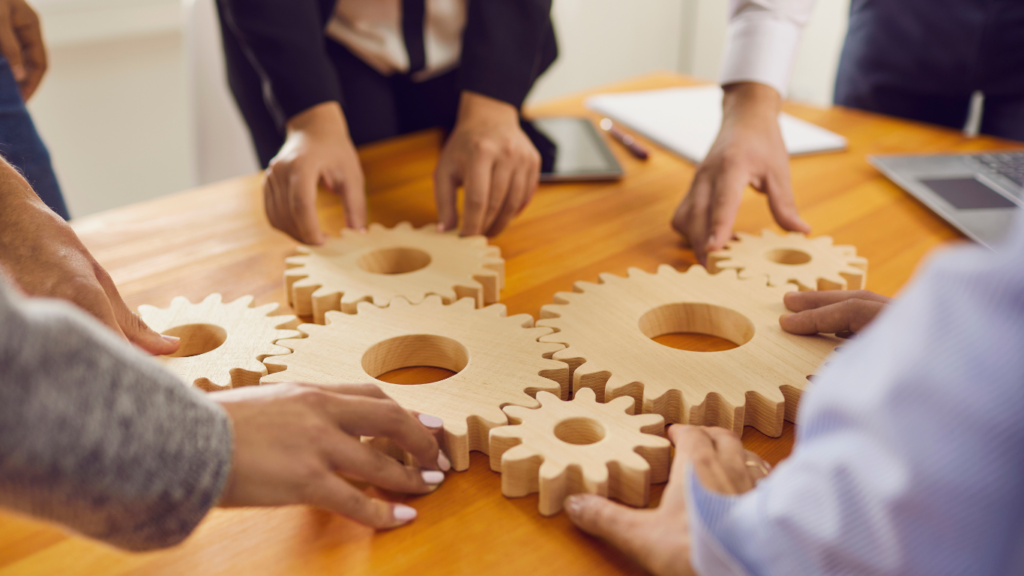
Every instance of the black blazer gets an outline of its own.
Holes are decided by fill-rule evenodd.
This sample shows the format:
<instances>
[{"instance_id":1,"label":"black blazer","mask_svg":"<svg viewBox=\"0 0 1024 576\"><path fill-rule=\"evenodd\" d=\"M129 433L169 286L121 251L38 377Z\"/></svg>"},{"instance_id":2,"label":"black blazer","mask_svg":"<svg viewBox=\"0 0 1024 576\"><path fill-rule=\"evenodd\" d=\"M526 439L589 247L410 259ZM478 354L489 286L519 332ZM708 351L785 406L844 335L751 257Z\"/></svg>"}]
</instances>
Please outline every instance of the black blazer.
<instances>
[{"instance_id":1,"label":"black blazer","mask_svg":"<svg viewBox=\"0 0 1024 576\"><path fill-rule=\"evenodd\" d=\"M339 80L325 48L325 42L334 42L323 32L338 0L217 0L230 85L238 101L263 100L280 132L289 118L317 104L339 100L345 83ZM550 16L551 0L469 0L460 65L461 89L476 92L520 107L535 80L557 57L557 48ZM255 72L260 79L249 78Z\"/></svg>"}]
</instances>

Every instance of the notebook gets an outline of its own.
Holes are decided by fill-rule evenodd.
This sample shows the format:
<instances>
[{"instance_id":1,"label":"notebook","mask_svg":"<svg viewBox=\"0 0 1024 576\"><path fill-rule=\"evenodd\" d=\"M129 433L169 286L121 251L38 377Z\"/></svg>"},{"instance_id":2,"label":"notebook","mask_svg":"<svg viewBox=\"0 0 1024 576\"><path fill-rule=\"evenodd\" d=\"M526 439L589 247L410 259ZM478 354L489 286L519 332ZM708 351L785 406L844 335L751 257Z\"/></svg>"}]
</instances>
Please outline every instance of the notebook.
<instances>
[{"instance_id":1,"label":"notebook","mask_svg":"<svg viewBox=\"0 0 1024 576\"><path fill-rule=\"evenodd\" d=\"M719 86L699 86L594 95L586 100L586 106L617 121L663 147L695 163L702 161L711 147L718 132L722 117L721 105L723 93ZM842 150L848 145L844 137L807 122L782 113L779 120L783 138L790 156Z\"/></svg>"}]
</instances>

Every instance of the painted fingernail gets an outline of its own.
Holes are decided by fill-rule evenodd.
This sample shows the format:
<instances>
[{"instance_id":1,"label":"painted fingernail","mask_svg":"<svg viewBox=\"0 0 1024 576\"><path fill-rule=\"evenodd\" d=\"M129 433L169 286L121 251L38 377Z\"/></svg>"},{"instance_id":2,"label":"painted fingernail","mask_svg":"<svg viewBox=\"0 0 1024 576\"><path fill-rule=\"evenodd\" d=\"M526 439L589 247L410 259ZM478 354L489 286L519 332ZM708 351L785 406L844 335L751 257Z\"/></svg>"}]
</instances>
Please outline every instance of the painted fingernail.
<instances>
[{"instance_id":1,"label":"painted fingernail","mask_svg":"<svg viewBox=\"0 0 1024 576\"><path fill-rule=\"evenodd\" d=\"M417 512L414 508L401 504L395 504L393 507L393 516L395 520L401 523L406 523L413 520L417 517Z\"/></svg>"},{"instance_id":2,"label":"painted fingernail","mask_svg":"<svg viewBox=\"0 0 1024 576\"><path fill-rule=\"evenodd\" d=\"M161 335L161 338L166 342L173 344L180 342L180 338L178 337L167 335Z\"/></svg>"},{"instance_id":3,"label":"painted fingernail","mask_svg":"<svg viewBox=\"0 0 1024 576\"><path fill-rule=\"evenodd\" d=\"M430 415L424 414L420 414L418 417L419 421L425 426L429 428L441 428L443 425L443 421L438 417Z\"/></svg>"},{"instance_id":4,"label":"painted fingernail","mask_svg":"<svg viewBox=\"0 0 1024 576\"><path fill-rule=\"evenodd\" d=\"M430 470L421 471L421 475L424 482L431 485L439 484L444 481L445 477L443 472Z\"/></svg>"},{"instance_id":5,"label":"painted fingernail","mask_svg":"<svg viewBox=\"0 0 1024 576\"><path fill-rule=\"evenodd\" d=\"M438 466L441 470L446 472L451 469L451 463L447 456L443 452L439 452L439 455L437 460Z\"/></svg>"}]
</instances>

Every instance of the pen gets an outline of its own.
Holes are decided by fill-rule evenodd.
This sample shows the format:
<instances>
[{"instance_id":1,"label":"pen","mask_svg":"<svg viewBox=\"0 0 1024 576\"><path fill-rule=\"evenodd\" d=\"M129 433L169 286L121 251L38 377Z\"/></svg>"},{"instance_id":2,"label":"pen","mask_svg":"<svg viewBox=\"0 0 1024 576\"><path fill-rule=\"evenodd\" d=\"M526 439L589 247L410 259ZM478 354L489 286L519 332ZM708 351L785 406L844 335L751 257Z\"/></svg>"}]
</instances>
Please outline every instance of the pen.
<instances>
[{"instance_id":1,"label":"pen","mask_svg":"<svg viewBox=\"0 0 1024 576\"><path fill-rule=\"evenodd\" d=\"M647 160L649 155L647 149L640 145L633 136L624 132L614 125L612 121L608 118L603 118L600 122L600 127L607 132L616 140L622 144L632 154L636 157L642 160Z\"/></svg>"}]
</instances>

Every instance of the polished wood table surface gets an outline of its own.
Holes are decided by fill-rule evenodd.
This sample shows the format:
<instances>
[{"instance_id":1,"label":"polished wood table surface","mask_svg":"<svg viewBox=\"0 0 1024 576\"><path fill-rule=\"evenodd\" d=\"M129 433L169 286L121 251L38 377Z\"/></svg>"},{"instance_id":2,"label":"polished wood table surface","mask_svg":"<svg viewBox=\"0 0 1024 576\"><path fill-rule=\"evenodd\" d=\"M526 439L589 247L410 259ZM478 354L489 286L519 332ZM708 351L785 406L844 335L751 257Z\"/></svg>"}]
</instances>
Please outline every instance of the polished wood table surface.
<instances>
[{"instance_id":1,"label":"polished wood table surface","mask_svg":"<svg viewBox=\"0 0 1024 576\"><path fill-rule=\"evenodd\" d=\"M538 514L536 496L509 500L500 494L500 476L489 469L485 455L473 452L470 470L452 474L437 492L409 500L420 516L411 526L378 534L346 519L307 507L213 511L189 540L172 550L130 555L31 520L0 514L0 574L189 575L222 574L526 574L593 575L643 572L627 558L574 529L564 514L545 519ZM292 253L297 243L270 228L264 216L259 175L233 180L80 219L73 224L90 249L113 276L129 305L165 305L181 294L195 301L218 291L228 300L251 293L259 304L278 301L287 313L283 284L284 258ZM684 269L695 262L668 224L694 173L694 166L654 147L649 161L641 162L611 143L627 174L619 183L544 184L529 207L495 242L507 262L507 286L501 297L509 312L536 315L557 291L569 291L576 280L595 281L601 271L623 275L630 266L652 271L661 263ZM866 154L1021 148L1019 144L983 137L967 140L959 132L838 108L824 110L787 103L786 111L846 136L851 144L847 152L797 158L792 161L793 184L801 213L817 235L830 234L838 243L855 245L870 262L867 288L886 295L896 294L928 251L962 236L870 167ZM431 179L442 137L436 132L425 132L366 147L360 151L367 177L371 220L390 226L406 220L420 226L436 220ZM746 446L774 463L790 453L794 426L788 423L782 438L770 439L748 428L742 437ZM747 190L735 229L752 232L775 226L763 197ZM593 90L589 93L685 85L693 82L676 74L658 74ZM587 115L580 94L530 108L533 115ZM338 200L323 193L318 202L323 226L337 231L345 220Z\"/></svg>"}]
</instances>

